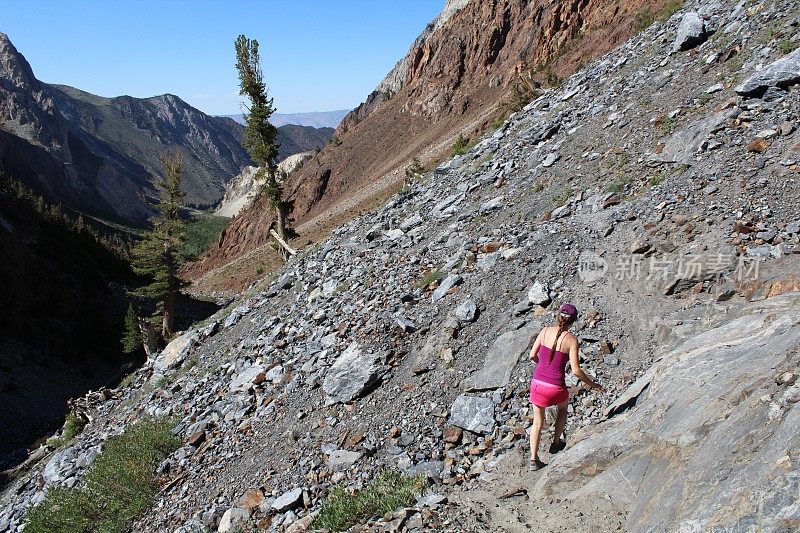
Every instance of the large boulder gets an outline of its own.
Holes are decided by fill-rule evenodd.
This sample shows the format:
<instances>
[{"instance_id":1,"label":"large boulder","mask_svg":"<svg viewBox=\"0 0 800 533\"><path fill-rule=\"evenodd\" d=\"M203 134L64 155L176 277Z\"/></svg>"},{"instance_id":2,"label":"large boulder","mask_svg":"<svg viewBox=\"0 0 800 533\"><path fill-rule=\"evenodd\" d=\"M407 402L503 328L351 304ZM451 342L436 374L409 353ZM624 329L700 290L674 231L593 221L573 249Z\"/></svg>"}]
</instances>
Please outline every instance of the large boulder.
<instances>
[{"instance_id":1,"label":"large boulder","mask_svg":"<svg viewBox=\"0 0 800 533\"><path fill-rule=\"evenodd\" d=\"M456 398L451 408L450 424L476 433L491 433L495 426L494 411L494 404L491 399L482 397L462 395Z\"/></svg>"},{"instance_id":2,"label":"large boulder","mask_svg":"<svg viewBox=\"0 0 800 533\"><path fill-rule=\"evenodd\" d=\"M689 12L684 14L679 25L676 36L672 49L672 53L675 53L691 49L705 41L707 37L704 20L695 12Z\"/></svg>"},{"instance_id":3,"label":"large boulder","mask_svg":"<svg viewBox=\"0 0 800 533\"><path fill-rule=\"evenodd\" d=\"M625 531L785 531L788 524L799 521L798 500L800 481L796 452L800 447L800 383L780 377L796 369L800 338L797 315L800 298L795 292L751 304L743 313L710 329L691 336L662 356L607 413L613 417L604 423L587 427L575 435L566 451L558 454L534 485L537 496L568 495L578 502L606 496L628 515Z\"/></svg>"},{"instance_id":4,"label":"large boulder","mask_svg":"<svg viewBox=\"0 0 800 533\"><path fill-rule=\"evenodd\" d=\"M328 371L323 383L323 389L326 395L326 405L348 402L358 397L364 392L379 382L383 374L383 369L378 360L379 356L362 352L358 344L353 343L349 346L337 359Z\"/></svg>"},{"instance_id":5,"label":"large boulder","mask_svg":"<svg viewBox=\"0 0 800 533\"><path fill-rule=\"evenodd\" d=\"M169 343L155 359L153 365L154 370L158 372L163 372L169 369L177 367L183 362L193 347L200 338L200 332L196 330L190 330L180 335Z\"/></svg>"},{"instance_id":6,"label":"large boulder","mask_svg":"<svg viewBox=\"0 0 800 533\"><path fill-rule=\"evenodd\" d=\"M744 96L761 96L771 87L787 88L792 85L800 83L800 47L789 54L768 65L756 73L734 88L735 92Z\"/></svg>"}]
</instances>

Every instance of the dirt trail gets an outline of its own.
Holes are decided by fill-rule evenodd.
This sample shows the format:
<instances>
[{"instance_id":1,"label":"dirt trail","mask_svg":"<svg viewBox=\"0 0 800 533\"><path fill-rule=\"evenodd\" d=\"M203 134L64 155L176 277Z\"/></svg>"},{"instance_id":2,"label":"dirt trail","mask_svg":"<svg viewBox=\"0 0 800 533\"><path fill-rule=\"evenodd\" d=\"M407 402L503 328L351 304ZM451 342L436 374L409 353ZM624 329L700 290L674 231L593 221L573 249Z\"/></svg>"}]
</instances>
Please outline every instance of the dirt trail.
<instances>
[{"instance_id":1,"label":"dirt trail","mask_svg":"<svg viewBox=\"0 0 800 533\"><path fill-rule=\"evenodd\" d=\"M526 439L497 459L495 466L481 475L481 481L476 485L471 485L463 491L448 494L450 504L444 514L452 525L452 531L540 532L589 531L624 531L625 512L616 508L608 499L578 500L570 499L570 494L564 494L557 498L543 498L533 494L533 488L539 476L548 468L535 472L527 471L528 445ZM545 452L539 455L547 463L556 459ZM545 443L549 443L549 435L543 433L542 449L546 450Z\"/></svg>"}]
</instances>

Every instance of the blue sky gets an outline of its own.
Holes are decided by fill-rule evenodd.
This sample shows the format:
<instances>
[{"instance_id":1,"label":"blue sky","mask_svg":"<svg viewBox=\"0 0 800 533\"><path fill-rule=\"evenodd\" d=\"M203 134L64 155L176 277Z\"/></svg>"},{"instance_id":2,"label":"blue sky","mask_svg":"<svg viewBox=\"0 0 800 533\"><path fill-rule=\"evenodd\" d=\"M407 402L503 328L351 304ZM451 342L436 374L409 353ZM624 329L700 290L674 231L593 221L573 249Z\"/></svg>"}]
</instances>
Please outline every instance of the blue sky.
<instances>
[{"instance_id":1,"label":"blue sky","mask_svg":"<svg viewBox=\"0 0 800 533\"><path fill-rule=\"evenodd\" d=\"M415 38L443 7L444 0L287 0L240 1L232 0L104 0L45 1L41 0L0 0L0 28L32 65L36 77L46 82L70 85L103 96L127 95L144 97L171 92L209 114L238 114L241 108L233 45L236 36L242 33L259 41L265 77L279 113L349 109L359 104L407 50Z\"/></svg>"}]
</instances>

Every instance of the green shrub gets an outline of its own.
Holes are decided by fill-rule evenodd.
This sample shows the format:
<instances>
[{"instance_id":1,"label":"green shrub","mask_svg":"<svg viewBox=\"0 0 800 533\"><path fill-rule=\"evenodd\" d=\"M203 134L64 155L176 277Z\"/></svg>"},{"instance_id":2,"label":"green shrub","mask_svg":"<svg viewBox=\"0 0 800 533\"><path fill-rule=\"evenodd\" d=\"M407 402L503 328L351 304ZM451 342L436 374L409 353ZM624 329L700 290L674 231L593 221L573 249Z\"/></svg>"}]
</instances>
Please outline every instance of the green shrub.
<instances>
[{"instance_id":1,"label":"green shrub","mask_svg":"<svg viewBox=\"0 0 800 533\"><path fill-rule=\"evenodd\" d=\"M466 154L474 145L474 143L470 143L470 139L466 137L460 132L458 136L451 147L451 152L453 156L458 156Z\"/></svg>"},{"instance_id":2,"label":"green shrub","mask_svg":"<svg viewBox=\"0 0 800 533\"><path fill-rule=\"evenodd\" d=\"M343 531L357 524L361 523L372 516L381 516L398 508L409 505L420 495L426 484L426 479L424 475L414 476L406 476L392 471L384 471L379 474L367 487L354 493L350 493L341 487L334 488L329 494L319 515L311 526L316 529L329 529L333 531Z\"/></svg>"},{"instance_id":3,"label":"green shrub","mask_svg":"<svg viewBox=\"0 0 800 533\"><path fill-rule=\"evenodd\" d=\"M414 157L409 165L405 170L405 174L408 181L414 181L424 174L426 170L425 166L421 162L418 157Z\"/></svg>"},{"instance_id":4,"label":"green shrub","mask_svg":"<svg viewBox=\"0 0 800 533\"><path fill-rule=\"evenodd\" d=\"M622 192L629 184L631 180L631 178L627 176L624 176L611 183L606 187L607 191L611 192L618 193Z\"/></svg>"},{"instance_id":5,"label":"green shrub","mask_svg":"<svg viewBox=\"0 0 800 533\"><path fill-rule=\"evenodd\" d=\"M664 115L661 119L660 123L660 127L664 135L671 135L675 130L677 126L677 121L675 118Z\"/></svg>"},{"instance_id":6,"label":"green shrub","mask_svg":"<svg viewBox=\"0 0 800 533\"><path fill-rule=\"evenodd\" d=\"M554 196L553 201L556 207L562 206L566 204L572 196L574 191L571 186L566 186L561 192Z\"/></svg>"},{"instance_id":7,"label":"green shrub","mask_svg":"<svg viewBox=\"0 0 800 533\"><path fill-rule=\"evenodd\" d=\"M101 453L87 471L84 485L76 488L50 487L42 504L28 510L26 532L31 533L81 533L97 531L107 533L124 532L138 515L150 506L157 493L158 485L153 472L160 462L180 445L180 439L172 434L173 423L165 420L146 419L131 426L121 435L108 440L103 447Z\"/></svg>"},{"instance_id":8,"label":"green shrub","mask_svg":"<svg viewBox=\"0 0 800 533\"><path fill-rule=\"evenodd\" d=\"M797 44L793 42L788 38L781 41L778 45L779 51L784 54L788 54L792 52L797 46Z\"/></svg>"}]
</instances>

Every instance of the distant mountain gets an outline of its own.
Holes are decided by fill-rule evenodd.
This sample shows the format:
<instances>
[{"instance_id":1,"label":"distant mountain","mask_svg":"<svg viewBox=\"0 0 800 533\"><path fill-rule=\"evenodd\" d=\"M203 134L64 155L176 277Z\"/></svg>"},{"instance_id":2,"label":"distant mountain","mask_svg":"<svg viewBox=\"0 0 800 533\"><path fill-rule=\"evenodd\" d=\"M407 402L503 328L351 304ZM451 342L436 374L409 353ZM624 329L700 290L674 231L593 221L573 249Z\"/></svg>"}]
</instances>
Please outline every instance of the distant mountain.
<instances>
[{"instance_id":1,"label":"distant mountain","mask_svg":"<svg viewBox=\"0 0 800 533\"><path fill-rule=\"evenodd\" d=\"M181 152L184 159L183 185L187 204L199 207L213 206L222 198L226 184L252 162L241 144L244 127L230 118L209 116L194 108L176 96L168 94L143 99L124 96L105 98L69 86L47 84L36 79L30 65L5 34L0 33L0 170L42 194L49 201L95 217L140 226L153 214L151 203L157 195L156 183L163 170L161 159L166 152ZM287 126L279 129L279 159L326 145L334 130Z\"/></svg>"},{"instance_id":2,"label":"distant mountain","mask_svg":"<svg viewBox=\"0 0 800 533\"><path fill-rule=\"evenodd\" d=\"M342 120L351 110L336 110L334 111L297 113L285 114L277 113L272 115L271 122L277 127L289 124L303 126L309 126L317 128L336 128ZM244 120L241 114L226 116L243 124Z\"/></svg>"}]
</instances>

